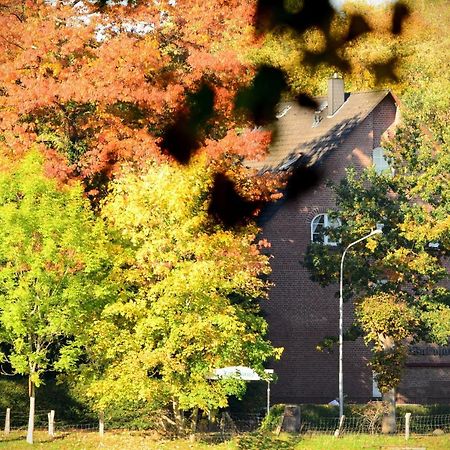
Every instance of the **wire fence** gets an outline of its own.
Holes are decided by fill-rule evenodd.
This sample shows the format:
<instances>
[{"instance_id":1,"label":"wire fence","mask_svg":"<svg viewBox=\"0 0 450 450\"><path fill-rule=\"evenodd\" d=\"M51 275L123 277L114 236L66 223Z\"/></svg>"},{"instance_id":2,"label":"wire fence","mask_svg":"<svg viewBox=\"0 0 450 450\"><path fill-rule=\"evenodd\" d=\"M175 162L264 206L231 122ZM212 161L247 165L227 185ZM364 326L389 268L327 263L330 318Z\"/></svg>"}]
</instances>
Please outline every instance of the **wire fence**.
<instances>
[{"instance_id":1,"label":"wire fence","mask_svg":"<svg viewBox=\"0 0 450 450\"><path fill-rule=\"evenodd\" d=\"M216 434L224 437L232 435L255 431L260 428L265 417L265 413L243 414L232 414L224 413L214 422L208 422L206 428L199 431L213 435ZM409 421L409 431L411 435L450 434L450 414L442 414L440 415L412 415ZM373 418L364 416L350 416L345 418L339 434L382 434L382 417ZM300 421L300 434L317 434L332 435L340 426L339 417L331 417L312 420L304 419ZM83 420L79 420L75 423L55 417L54 428L56 432L100 432L100 422L90 417ZM26 430L28 425L28 413L16 411L10 411L10 431L17 431ZM47 430L49 423L48 411L42 410L35 410L35 430ZM109 427L107 419L104 426L106 431L111 430L136 430L137 428L130 422L125 421L122 423L115 421ZM405 416L397 416L396 421L396 434L405 434L407 426ZM0 412L0 423L2 429L6 418L5 412Z\"/></svg>"},{"instance_id":2,"label":"wire fence","mask_svg":"<svg viewBox=\"0 0 450 450\"><path fill-rule=\"evenodd\" d=\"M411 434L421 435L444 434L450 433L450 414L445 415L421 416L412 414L409 425L409 430ZM340 434L382 434L382 421L381 417L376 419L355 416L345 418ZM300 433L311 434L327 434L332 435L339 427L339 418L325 418L313 421L302 421L301 426ZM404 416L400 416L396 418L396 434L405 434L406 426L406 420Z\"/></svg>"},{"instance_id":3,"label":"wire fence","mask_svg":"<svg viewBox=\"0 0 450 450\"><path fill-rule=\"evenodd\" d=\"M91 419L79 420L75 423L70 421L54 419L54 428L58 431L98 431L99 427L99 422ZM9 431L23 431L27 429L28 425L29 416L28 412L22 412L15 410L10 410L9 419ZM35 410L34 419L34 430L47 430L49 425L49 415L50 411L46 410ZM4 412L0 412L0 424L6 426L6 420L7 414Z\"/></svg>"},{"instance_id":4,"label":"wire fence","mask_svg":"<svg viewBox=\"0 0 450 450\"><path fill-rule=\"evenodd\" d=\"M450 414L442 414L440 415L412 415L409 424L409 432L412 434L422 435L441 434L450 434ZM350 416L345 418L340 434L382 434L382 417L370 417L362 416ZM338 417L331 417L312 420L300 420L300 434L324 434L333 435L340 425L340 421ZM255 414L251 415L232 415L233 424L225 422L224 431L231 432L233 427L235 432L243 432L254 431L260 428L265 416L264 414ZM406 428L406 420L404 415L396 416L396 434L405 434Z\"/></svg>"},{"instance_id":5,"label":"wire fence","mask_svg":"<svg viewBox=\"0 0 450 450\"><path fill-rule=\"evenodd\" d=\"M440 430L444 433L450 433L450 414L445 415L425 416L416 415L411 417L411 422L410 427L411 433L420 434L430 434L435 433L436 435L436 430Z\"/></svg>"},{"instance_id":6,"label":"wire fence","mask_svg":"<svg viewBox=\"0 0 450 450\"><path fill-rule=\"evenodd\" d=\"M254 431L259 429L265 416L264 414L253 413L255 414L233 414L230 416L238 432L247 432ZM225 426L226 429L226 423Z\"/></svg>"}]
</instances>

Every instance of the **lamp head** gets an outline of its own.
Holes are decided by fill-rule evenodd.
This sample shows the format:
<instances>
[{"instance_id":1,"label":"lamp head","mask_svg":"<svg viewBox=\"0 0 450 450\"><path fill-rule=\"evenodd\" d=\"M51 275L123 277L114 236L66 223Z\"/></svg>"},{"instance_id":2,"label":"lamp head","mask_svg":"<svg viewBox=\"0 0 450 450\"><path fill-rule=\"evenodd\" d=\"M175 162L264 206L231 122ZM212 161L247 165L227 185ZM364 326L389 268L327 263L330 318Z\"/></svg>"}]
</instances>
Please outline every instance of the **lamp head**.
<instances>
[{"instance_id":1,"label":"lamp head","mask_svg":"<svg viewBox=\"0 0 450 450\"><path fill-rule=\"evenodd\" d=\"M374 230L369 234L372 235L381 234L383 233L381 228L379 228Z\"/></svg>"}]
</instances>

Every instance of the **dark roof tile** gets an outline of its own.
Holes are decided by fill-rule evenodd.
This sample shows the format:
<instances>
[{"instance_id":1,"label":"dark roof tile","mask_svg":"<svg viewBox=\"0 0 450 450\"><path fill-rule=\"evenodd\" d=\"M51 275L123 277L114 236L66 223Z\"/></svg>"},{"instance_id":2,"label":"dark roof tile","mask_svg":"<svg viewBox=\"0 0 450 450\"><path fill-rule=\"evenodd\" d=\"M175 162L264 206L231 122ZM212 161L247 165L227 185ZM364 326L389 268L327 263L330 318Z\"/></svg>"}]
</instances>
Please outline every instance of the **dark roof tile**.
<instances>
[{"instance_id":1,"label":"dark roof tile","mask_svg":"<svg viewBox=\"0 0 450 450\"><path fill-rule=\"evenodd\" d=\"M319 97L315 99L323 107L319 115L320 121L313 126L315 112L310 109L300 106L295 102L285 102L280 105L278 118L273 127L274 132L273 140L268 153L265 157L257 161L246 160L245 165L261 172L287 170L296 164L301 157L306 157L311 165L328 152L339 146L352 130L361 123L374 108L390 93L386 90L378 91L352 93L348 95L346 100L333 116L327 117L326 97Z\"/></svg>"}]
</instances>

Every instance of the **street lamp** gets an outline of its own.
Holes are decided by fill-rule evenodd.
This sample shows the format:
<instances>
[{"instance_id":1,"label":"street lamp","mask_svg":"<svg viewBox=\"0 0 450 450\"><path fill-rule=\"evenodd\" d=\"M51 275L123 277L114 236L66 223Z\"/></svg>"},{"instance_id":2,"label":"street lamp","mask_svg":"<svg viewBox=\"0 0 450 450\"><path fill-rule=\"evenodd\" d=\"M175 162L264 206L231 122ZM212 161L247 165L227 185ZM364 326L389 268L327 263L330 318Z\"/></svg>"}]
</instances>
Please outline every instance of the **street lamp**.
<instances>
[{"instance_id":1,"label":"street lamp","mask_svg":"<svg viewBox=\"0 0 450 450\"><path fill-rule=\"evenodd\" d=\"M347 252L351 247L360 242L375 235L383 233L381 229L376 229L367 235L349 244L345 249L342 255L340 269L340 288L339 311L339 414L341 421L343 416L344 410L343 376L343 277L344 259Z\"/></svg>"}]
</instances>

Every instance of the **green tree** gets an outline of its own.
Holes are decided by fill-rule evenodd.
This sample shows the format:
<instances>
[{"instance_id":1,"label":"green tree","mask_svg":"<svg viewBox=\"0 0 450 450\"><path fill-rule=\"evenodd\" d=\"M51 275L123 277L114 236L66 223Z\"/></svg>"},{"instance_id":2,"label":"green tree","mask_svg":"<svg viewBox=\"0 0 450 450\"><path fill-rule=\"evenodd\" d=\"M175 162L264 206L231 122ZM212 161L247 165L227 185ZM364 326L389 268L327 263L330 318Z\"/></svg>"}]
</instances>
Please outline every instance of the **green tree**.
<instances>
[{"instance_id":1,"label":"green tree","mask_svg":"<svg viewBox=\"0 0 450 450\"><path fill-rule=\"evenodd\" d=\"M278 27L271 32L264 35L260 47L248 48L248 59L257 64L270 64L283 70L292 93L306 92L311 95L325 95L327 88L327 79L334 71L344 75L346 89L350 92L384 88L394 90L408 106L417 106L416 112L422 115L431 128L435 127L436 101L429 96L425 100L421 94L425 90L437 93L448 92L450 82L448 76L450 63L447 57L450 35L445 25L449 20L450 11L446 0L404 0L411 12L403 24L403 33L394 36L390 31L392 26L392 3L375 5L365 2L348 0L342 7L341 11L333 19L330 30L331 38L335 43L335 54L333 45L327 49L327 35L321 27L314 27L299 34L286 27ZM363 18L371 30L348 39L353 14ZM287 10L295 11L295 4L304 3L295 0L283 2ZM439 98L440 107L449 104L448 94ZM339 63L339 58L345 59L349 64L346 71ZM448 108L440 108L441 116L446 116L448 121ZM308 58L308 54L320 56L316 58ZM363 30L361 25L354 30Z\"/></svg>"},{"instance_id":2,"label":"green tree","mask_svg":"<svg viewBox=\"0 0 450 450\"><path fill-rule=\"evenodd\" d=\"M85 323L90 321L110 298L113 293L113 285L108 280L111 267L107 238L103 223L95 218L83 197L81 185L62 187L42 174L43 157L37 152L32 152L11 170L0 172L0 359L14 373L29 376L30 416L27 442L33 442L35 390L43 381L43 377L48 371L64 372L74 370L82 350L81 334Z\"/></svg>"},{"instance_id":3,"label":"green tree","mask_svg":"<svg viewBox=\"0 0 450 450\"><path fill-rule=\"evenodd\" d=\"M257 230L253 224L228 231L212 222L207 212L214 169L204 158L199 158L187 168L181 168L168 164L149 164L143 174L129 171L115 183L104 205L103 214L128 249L129 257L124 275L124 290L121 299L106 307L101 317L92 327L92 343L89 347L90 361L84 373L89 395L93 398L96 408L106 410L123 404L160 410L169 406L178 426L183 426L183 411L192 411L195 424L198 409L206 411L227 405L227 396L241 394L244 389L243 381L234 380L211 381L207 378L215 368L233 365L246 365L263 374L263 363L270 357L277 357L280 352L265 339L267 324L259 314L259 299L266 297L267 284L261 277L269 272L268 258L262 255L254 241Z\"/></svg>"},{"instance_id":4,"label":"green tree","mask_svg":"<svg viewBox=\"0 0 450 450\"><path fill-rule=\"evenodd\" d=\"M383 236L369 240L345 258L345 300L353 299L355 306L355 322L348 336L362 336L373 352L372 367L377 374L377 379L381 392L387 393L395 389L400 381L409 342L420 341L445 345L450 337L450 291L444 286L449 274L446 265L450 247L450 157L447 143L440 146L430 138L430 131L425 129L411 116L406 115L393 140L384 147L392 170L379 175L372 169L359 174L353 169L348 170L346 178L334 186L338 212L342 225L326 232L343 247L375 228L377 224L383 224ZM325 286L338 281L340 252L325 246L312 243L305 261L315 279Z\"/></svg>"}]
</instances>

